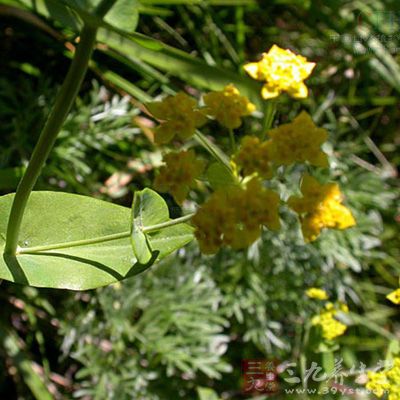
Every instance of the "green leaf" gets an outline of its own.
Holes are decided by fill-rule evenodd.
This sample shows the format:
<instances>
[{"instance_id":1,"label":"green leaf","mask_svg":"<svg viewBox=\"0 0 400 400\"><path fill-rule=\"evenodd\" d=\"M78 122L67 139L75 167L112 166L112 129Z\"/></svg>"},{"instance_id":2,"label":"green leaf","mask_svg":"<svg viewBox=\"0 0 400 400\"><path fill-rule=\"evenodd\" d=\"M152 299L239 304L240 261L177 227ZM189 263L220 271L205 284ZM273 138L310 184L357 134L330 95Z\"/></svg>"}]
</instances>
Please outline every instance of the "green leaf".
<instances>
[{"instance_id":1,"label":"green leaf","mask_svg":"<svg viewBox=\"0 0 400 400\"><path fill-rule=\"evenodd\" d=\"M28 251L27 248L46 247L51 249L20 254L15 257L3 255L8 217L14 196L13 194L0 197L0 278L22 284L40 287L63 288L78 290L92 289L109 284L139 273L151 266L138 263L132 251L130 240L130 209L88 197L66 193L48 192L32 192L23 220L19 243L21 251ZM122 236L114 240L76 245L77 241L88 241L108 235ZM169 252L164 250L160 254L164 257Z\"/></svg>"},{"instance_id":2,"label":"green leaf","mask_svg":"<svg viewBox=\"0 0 400 400\"><path fill-rule=\"evenodd\" d=\"M58 21L65 26L77 31L79 30L79 24L76 17L73 14L66 6L57 1L53 0L20 0L17 2L13 2L13 5L18 6L22 5L27 8L47 18L51 17L53 19ZM30 22L35 22L33 17L28 17Z\"/></svg>"},{"instance_id":3,"label":"green leaf","mask_svg":"<svg viewBox=\"0 0 400 400\"><path fill-rule=\"evenodd\" d=\"M237 183L231 171L228 170L225 165L217 162L210 165L206 172L206 176L209 183L214 190L224 188L228 186L237 185Z\"/></svg>"},{"instance_id":4,"label":"green leaf","mask_svg":"<svg viewBox=\"0 0 400 400\"><path fill-rule=\"evenodd\" d=\"M104 21L111 26L118 29L120 31L131 33L135 31L137 26L138 20L138 0L117 0L115 4L105 17Z\"/></svg>"},{"instance_id":5,"label":"green leaf","mask_svg":"<svg viewBox=\"0 0 400 400\"><path fill-rule=\"evenodd\" d=\"M134 253L138 260L143 263L148 263L151 259L153 255L153 251L145 233L143 233L143 229L147 220L159 214L160 216L163 214L161 209L151 208L154 202L147 189L135 192L132 210L132 216L133 220L131 240Z\"/></svg>"},{"instance_id":6,"label":"green leaf","mask_svg":"<svg viewBox=\"0 0 400 400\"><path fill-rule=\"evenodd\" d=\"M78 30L79 24L77 20L72 14L70 10L73 10L84 21L94 26L98 27L102 26L120 33L133 33L136 29L138 21L139 7L138 0L124 0L110 1L110 3L115 3L106 14L103 18L97 14L97 8L102 1L100 0L20 0L21 3L28 8L46 17L50 17L75 30Z\"/></svg>"},{"instance_id":7,"label":"green leaf","mask_svg":"<svg viewBox=\"0 0 400 400\"><path fill-rule=\"evenodd\" d=\"M170 221L168 206L162 197L153 190L147 188L143 190L135 192L132 210L132 235L131 237L133 250L136 257L142 264L149 263L152 258L161 258L170 253L182 247L193 239L193 228L187 224L182 223L151 232L145 234L143 231L153 226Z\"/></svg>"},{"instance_id":8,"label":"green leaf","mask_svg":"<svg viewBox=\"0 0 400 400\"><path fill-rule=\"evenodd\" d=\"M98 7L104 0L61 0L61 2L75 11L85 22L97 27L103 26L109 28L118 32L131 33L135 31L138 23L138 0L121 0L113 1L111 0L107 3L113 4L104 17L98 15Z\"/></svg>"}]
</instances>

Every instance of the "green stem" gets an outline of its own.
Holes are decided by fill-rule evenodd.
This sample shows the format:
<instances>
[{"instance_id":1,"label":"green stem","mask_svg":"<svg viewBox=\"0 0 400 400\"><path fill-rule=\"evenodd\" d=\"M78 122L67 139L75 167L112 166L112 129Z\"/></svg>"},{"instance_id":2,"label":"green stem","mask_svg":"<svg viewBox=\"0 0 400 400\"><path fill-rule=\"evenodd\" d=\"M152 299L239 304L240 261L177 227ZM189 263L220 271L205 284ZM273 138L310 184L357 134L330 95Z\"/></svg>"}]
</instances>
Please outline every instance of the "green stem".
<instances>
[{"instance_id":1,"label":"green stem","mask_svg":"<svg viewBox=\"0 0 400 400\"><path fill-rule=\"evenodd\" d=\"M59 91L53 108L42 131L34 150L31 159L24 175L17 189L14 199L8 223L6 244L4 253L15 256L18 243L18 239L24 213L30 194L53 147L59 132L72 106L80 88L84 77L85 76L96 38L97 29L93 27L84 26L81 33L79 46L78 46L73 60L66 77Z\"/></svg>"},{"instance_id":2,"label":"green stem","mask_svg":"<svg viewBox=\"0 0 400 400\"><path fill-rule=\"evenodd\" d=\"M274 119L276 112L276 101L274 100L269 100L266 105L264 112L263 130L262 135L262 139L266 139L265 138L267 131L271 129Z\"/></svg>"},{"instance_id":3,"label":"green stem","mask_svg":"<svg viewBox=\"0 0 400 400\"><path fill-rule=\"evenodd\" d=\"M222 164L232 173L232 168L230 164L229 159L223 151L209 140L208 138L199 131L196 131L195 136L196 140L219 162Z\"/></svg>"},{"instance_id":4,"label":"green stem","mask_svg":"<svg viewBox=\"0 0 400 400\"><path fill-rule=\"evenodd\" d=\"M236 151L236 143L233 129L229 129L230 142L232 151L234 154Z\"/></svg>"},{"instance_id":5,"label":"green stem","mask_svg":"<svg viewBox=\"0 0 400 400\"><path fill-rule=\"evenodd\" d=\"M195 214L196 213L191 213L179 218L178 218L158 224L146 227L143 227L142 231L144 232L142 233L148 233L161 230L168 227L183 223L191 219Z\"/></svg>"},{"instance_id":6,"label":"green stem","mask_svg":"<svg viewBox=\"0 0 400 400\"><path fill-rule=\"evenodd\" d=\"M102 243L126 238L130 238L131 232L129 231L119 233L102 236L90 239L80 240L62 243L39 246L22 248L18 248L16 254L27 254L38 253L47 251L56 250ZM168 221L158 224L145 227L141 230L145 233L149 233L161 230L166 228L172 226L183 223L191 219L195 215L192 213L182 217Z\"/></svg>"}]
</instances>

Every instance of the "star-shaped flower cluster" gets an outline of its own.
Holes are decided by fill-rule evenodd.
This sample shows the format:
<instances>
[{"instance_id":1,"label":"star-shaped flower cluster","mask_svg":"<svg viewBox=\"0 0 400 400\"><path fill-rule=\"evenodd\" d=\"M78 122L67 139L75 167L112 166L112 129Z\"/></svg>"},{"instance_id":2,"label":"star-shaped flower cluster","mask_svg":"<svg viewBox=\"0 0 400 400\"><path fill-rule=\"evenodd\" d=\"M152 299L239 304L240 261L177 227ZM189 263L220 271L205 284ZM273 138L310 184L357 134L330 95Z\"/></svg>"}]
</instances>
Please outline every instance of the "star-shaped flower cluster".
<instances>
[{"instance_id":1,"label":"star-shaped flower cluster","mask_svg":"<svg viewBox=\"0 0 400 400\"><path fill-rule=\"evenodd\" d=\"M292 51L273 45L268 53L263 53L262 58L259 62L249 63L244 66L245 71L254 79L266 82L262 89L262 98L269 99L279 96L282 92L286 92L291 96L295 98L306 98L308 95L308 89L303 81L308 78L315 66L314 62L308 62L306 58L300 55L296 55Z\"/></svg>"}]
</instances>

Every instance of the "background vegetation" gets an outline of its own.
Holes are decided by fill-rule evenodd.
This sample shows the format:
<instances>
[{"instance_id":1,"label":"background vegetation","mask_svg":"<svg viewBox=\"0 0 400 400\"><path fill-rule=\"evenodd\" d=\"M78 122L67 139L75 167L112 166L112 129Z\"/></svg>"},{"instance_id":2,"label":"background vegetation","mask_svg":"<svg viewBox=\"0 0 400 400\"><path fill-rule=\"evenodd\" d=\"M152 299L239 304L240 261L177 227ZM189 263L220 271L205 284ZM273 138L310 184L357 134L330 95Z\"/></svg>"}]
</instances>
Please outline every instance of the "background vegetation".
<instances>
[{"instance_id":1,"label":"background vegetation","mask_svg":"<svg viewBox=\"0 0 400 400\"><path fill-rule=\"evenodd\" d=\"M295 374L302 377L313 360L332 372L335 357L343 360L343 369L377 366L377 362L399 351L400 328L399 309L384 298L400 284L398 184L396 166L399 162L400 16L395 1L304 1L290 0L142 1L138 31L173 47L139 49L135 44L120 43L110 34L104 34L77 102L62 131L41 178L38 189L63 190L102 198L129 206L135 190L151 185L155 170L160 163L162 149L151 144L150 122L143 113L139 102L184 88L195 94L198 90L218 87L222 75L220 69L208 80L202 76L203 65L241 73L241 66L275 43L295 50L318 64L308 84L312 95L303 103L280 99L276 124L290 120L303 108L330 132L328 151L334 180L339 181L359 225L347 232L327 232L313 245L304 245L294 215L284 215L284 227L278 236L265 232L263 238L243 253L224 250L214 257L203 257L194 243L143 274L106 288L80 293L24 287L3 282L1 286L0 347L0 396L9 399L152 399L190 398L204 400L245 398L241 391L241 359L274 359L296 363ZM76 36L70 26L47 15L31 1L0 1L0 192L4 194L14 191L69 63ZM334 299L347 302L351 311L345 320L349 330L329 347L319 338L309 334L309 322L319 306L304 295L306 287L324 287ZM347 387L361 388L362 378L356 374L346 380ZM293 187L300 178L301 170L293 172ZM291 398L282 391L286 384L282 376L280 398ZM347 396L330 394L333 399ZM294 397L320 397L303 394Z\"/></svg>"}]
</instances>

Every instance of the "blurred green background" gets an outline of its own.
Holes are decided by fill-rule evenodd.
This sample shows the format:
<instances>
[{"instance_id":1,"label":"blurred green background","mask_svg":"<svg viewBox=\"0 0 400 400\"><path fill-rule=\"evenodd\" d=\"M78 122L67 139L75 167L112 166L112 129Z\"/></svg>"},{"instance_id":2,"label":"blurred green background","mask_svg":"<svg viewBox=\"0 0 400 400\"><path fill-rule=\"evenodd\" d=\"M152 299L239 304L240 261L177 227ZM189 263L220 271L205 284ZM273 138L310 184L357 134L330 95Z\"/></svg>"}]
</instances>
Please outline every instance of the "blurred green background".
<instances>
[{"instance_id":1,"label":"blurred green background","mask_svg":"<svg viewBox=\"0 0 400 400\"><path fill-rule=\"evenodd\" d=\"M72 292L24 287L5 282L1 283L0 350L0 397L6 399L197 399L204 400L249 398L241 390L241 360L262 359L295 363L295 376L303 376L313 361L332 373L335 359L342 360L343 369L374 367L379 361L399 352L400 327L399 308L384 297L399 286L399 182L397 177L400 137L400 10L395 0L352 1L242 0L180 1L142 0L138 31L171 47L140 47L136 42L122 41L113 33L102 35L80 95L60 135L39 182L38 189L60 190L89 195L130 206L134 191L151 185L155 170L160 164L162 150L149 140L149 124L139 104L158 95L185 89L195 94L200 90L215 89L227 70L243 76L242 64L255 60L274 43L300 53L318 64L307 84L311 88L310 98L301 102L280 98L275 124L291 120L303 108L331 135L326 149L332 165L331 177L339 182L358 223L356 228L343 232L325 232L315 244L305 246L293 214L283 213L283 228L278 235L267 232L248 251L223 250L214 257L201 256L195 242L138 276L106 288L85 292ZM67 69L77 34L65 21L58 19L49 1L0 1L0 194L14 191ZM312 286L325 288L334 300L347 302L351 311L345 321L348 331L329 346L309 332L309 322L318 309L317 303L305 297L304 290ZM348 398L341 394L289 394L283 389L290 386L282 373L275 398ZM344 380L347 388L363 388L363 374L356 372ZM302 171L294 170L288 186L297 184ZM310 387L331 387L331 382L309 382ZM201 74L207 68L216 73L211 80ZM254 120L241 129L253 129ZM356 398L373 398L359 393Z\"/></svg>"}]
</instances>

